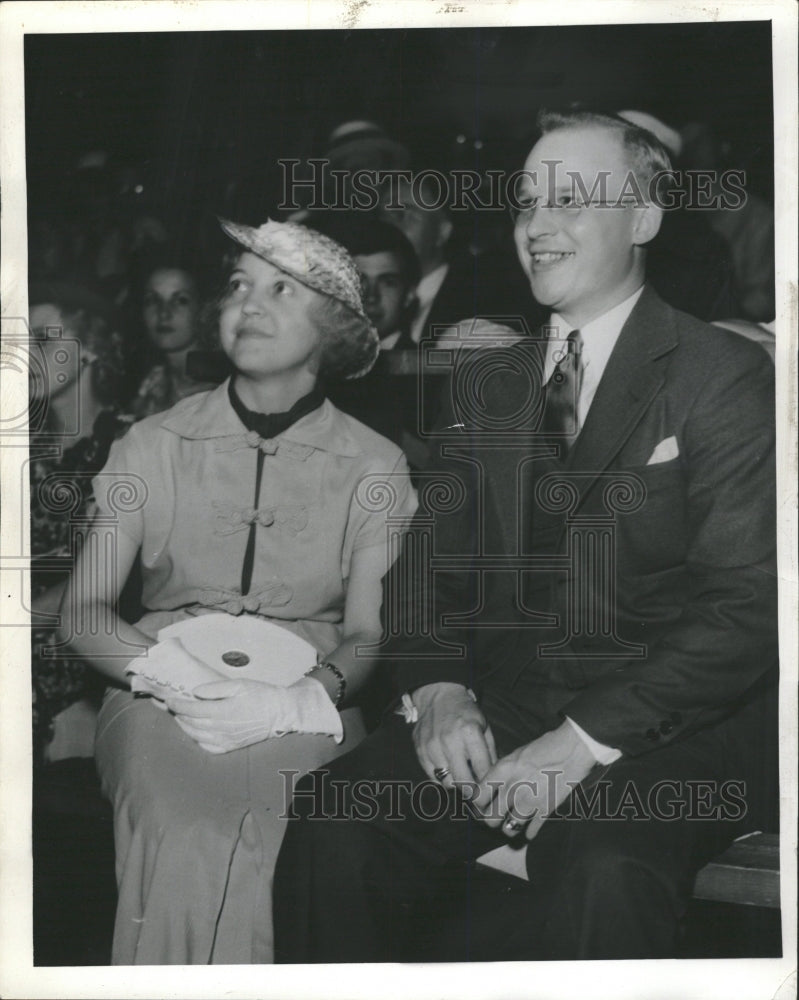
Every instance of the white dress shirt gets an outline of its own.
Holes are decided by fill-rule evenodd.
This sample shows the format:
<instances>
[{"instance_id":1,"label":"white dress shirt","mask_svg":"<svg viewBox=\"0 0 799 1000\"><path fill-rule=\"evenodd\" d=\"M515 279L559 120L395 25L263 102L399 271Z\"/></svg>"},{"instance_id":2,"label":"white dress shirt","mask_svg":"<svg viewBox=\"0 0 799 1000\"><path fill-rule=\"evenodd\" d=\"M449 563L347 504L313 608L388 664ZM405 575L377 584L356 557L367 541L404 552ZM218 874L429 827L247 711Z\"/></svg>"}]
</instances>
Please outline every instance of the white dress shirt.
<instances>
[{"instance_id":1,"label":"white dress shirt","mask_svg":"<svg viewBox=\"0 0 799 1000\"><path fill-rule=\"evenodd\" d=\"M578 418L579 430L583 426L606 366L622 328L629 317L643 290L643 286L622 302L601 316L579 328L582 342L582 381L578 404ZM545 357L544 382L549 381L557 363L557 355L564 350L564 343L569 333L575 328L564 321L558 314L553 313L547 326L550 338Z\"/></svg>"},{"instance_id":2,"label":"white dress shirt","mask_svg":"<svg viewBox=\"0 0 799 1000\"><path fill-rule=\"evenodd\" d=\"M449 268L448 263L443 263L422 278L416 288L415 293L418 303L418 308L410 329L410 336L414 343L419 343L435 298L440 290L446 278Z\"/></svg>"}]
</instances>

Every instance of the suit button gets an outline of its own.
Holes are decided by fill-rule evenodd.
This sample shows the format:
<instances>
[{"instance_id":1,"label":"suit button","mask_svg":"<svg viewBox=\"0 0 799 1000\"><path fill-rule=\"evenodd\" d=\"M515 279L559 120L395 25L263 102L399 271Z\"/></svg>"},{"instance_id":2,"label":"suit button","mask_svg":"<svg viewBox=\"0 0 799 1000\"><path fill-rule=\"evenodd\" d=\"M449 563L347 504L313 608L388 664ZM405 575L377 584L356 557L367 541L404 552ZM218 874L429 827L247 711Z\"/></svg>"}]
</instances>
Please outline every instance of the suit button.
<instances>
[{"instance_id":1,"label":"suit button","mask_svg":"<svg viewBox=\"0 0 799 1000\"><path fill-rule=\"evenodd\" d=\"M672 732L673 728L673 724L667 721L663 721L660 725L660 731L664 736L668 735Z\"/></svg>"},{"instance_id":2,"label":"suit button","mask_svg":"<svg viewBox=\"0 0 799 1000\"><path fill-rule=\"evenodd\" d=\"M682 717L680 713L676 711L673 711L670 716L672 722L676 725L680 725L682 722Z\"/></svg>"},{"instance_id":3,"label":"suit button","mask_svg":"<svg viewBox=\"0 0 799 1000\"><path fill-rule=\"evenodd\" d=\"M660 734L654 728L650 728L645 735L646 739L650 741L656 741L660 739Z\"/></svg>"}]
</instances>

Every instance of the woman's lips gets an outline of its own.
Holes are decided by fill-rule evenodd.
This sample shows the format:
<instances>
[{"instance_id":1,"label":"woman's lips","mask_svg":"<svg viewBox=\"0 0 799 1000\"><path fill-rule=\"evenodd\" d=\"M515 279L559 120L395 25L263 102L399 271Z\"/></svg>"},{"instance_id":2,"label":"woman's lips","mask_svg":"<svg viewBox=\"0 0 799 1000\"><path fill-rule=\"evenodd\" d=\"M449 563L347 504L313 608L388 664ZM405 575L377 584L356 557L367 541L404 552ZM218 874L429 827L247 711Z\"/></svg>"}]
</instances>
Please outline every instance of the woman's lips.
<instances>
[{"instance_id":1,"label":"woman's lips","mask_svg":"<svg viewBox=\"0 0 799 1000\"><path fill-rule=\"evenodd\" d=\"M243 326L236 329L236 334L237 338L246 338L251 337L268 338L272 336L270 332L261 328L250 326Z\"/></svg>"}]
</instances>

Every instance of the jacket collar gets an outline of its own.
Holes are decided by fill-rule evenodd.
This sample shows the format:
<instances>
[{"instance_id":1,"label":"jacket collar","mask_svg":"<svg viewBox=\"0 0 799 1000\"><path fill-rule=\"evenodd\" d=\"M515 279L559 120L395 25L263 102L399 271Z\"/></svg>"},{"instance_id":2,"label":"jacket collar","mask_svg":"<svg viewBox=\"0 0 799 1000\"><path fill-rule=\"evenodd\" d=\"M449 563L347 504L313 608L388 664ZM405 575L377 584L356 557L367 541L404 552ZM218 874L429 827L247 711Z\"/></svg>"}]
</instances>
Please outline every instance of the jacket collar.
<instances>
[{"instance_id":1,"label":"jacket collar","mask_svg":"<svg viewBox=\"0 0 799 1000\"><path fill-rule=\"evenodd\" d=\"M678 345L679 339L672 312L650 286L646 287L623 328L606 367L584 425L569 455L567 465L574 469L585 467L599 472L608 466L638 423L665 381L667 357Z\"/></svg>"},{"instance_id":2,"label":"jacket collar","mask_svg":"<svg viewBox=\"0 0 799 1000\"><path fill-rule=\"evenodd\" d=\"M199 393L189 397L170 410L161 424L164 428L187 440L205 440L245 435L247 430L231 406L228 395L229 378L220 385L208 393ZM277 436L275 440L285 440L346 457L357 457L363 452L351 432L345 416L326 398L321 407L304 416L284 432Z\"/></svg>"}]
</instances>

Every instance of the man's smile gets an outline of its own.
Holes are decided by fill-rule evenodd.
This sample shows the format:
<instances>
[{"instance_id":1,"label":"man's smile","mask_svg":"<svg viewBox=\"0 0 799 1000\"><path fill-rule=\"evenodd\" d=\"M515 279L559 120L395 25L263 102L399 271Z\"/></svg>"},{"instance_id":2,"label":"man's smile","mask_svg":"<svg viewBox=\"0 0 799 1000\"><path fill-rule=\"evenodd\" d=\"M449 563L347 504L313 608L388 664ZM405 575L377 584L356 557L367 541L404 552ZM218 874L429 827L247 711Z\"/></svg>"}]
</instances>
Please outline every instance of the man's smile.
<instances>
[{"instance_id":1,"label":"man's smile","mask_svg":"<svg viewBox=\"0 0 799 1000\"><path fill-rule=\"evenodd\" d=\"M530 251L530 259L535 268L545 268L559 263L574 256L574 252L546 251Z\"/></svg>"}]
</instances>

